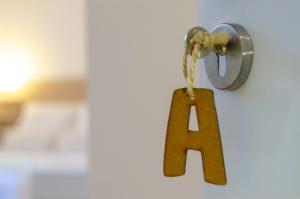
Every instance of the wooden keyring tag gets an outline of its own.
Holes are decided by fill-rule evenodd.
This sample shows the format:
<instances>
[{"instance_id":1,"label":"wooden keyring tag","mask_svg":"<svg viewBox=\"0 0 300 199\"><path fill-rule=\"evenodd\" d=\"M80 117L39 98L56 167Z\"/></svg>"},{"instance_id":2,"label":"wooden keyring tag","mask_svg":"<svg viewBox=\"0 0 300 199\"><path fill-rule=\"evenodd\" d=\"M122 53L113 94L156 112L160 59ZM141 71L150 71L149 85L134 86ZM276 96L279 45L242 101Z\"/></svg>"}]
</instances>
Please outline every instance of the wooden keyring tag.
<instances>
[{"instance_id":1,"label":"wooden keyring tag","mask_svg":"<svg viewBox=\"0 0 300 199\"><path fill-rule=\"evenodd\" d=\"M193 150L200 151L202 155L202 159L204 176L206 182L218 185L224 185L227 183L225 169L221 140L218 122L213 93L213 91L209 89L200 89L194 88L196 98L192 100L186 93L187 93L186 87L182 89L178 89L174 91L168 123L165 148L164 163L164 175L170 177L185 175L186 158L188 150ZM190 107L195 105L199 131L190 131L189 128Z\"/></svg>"}]
</instances>

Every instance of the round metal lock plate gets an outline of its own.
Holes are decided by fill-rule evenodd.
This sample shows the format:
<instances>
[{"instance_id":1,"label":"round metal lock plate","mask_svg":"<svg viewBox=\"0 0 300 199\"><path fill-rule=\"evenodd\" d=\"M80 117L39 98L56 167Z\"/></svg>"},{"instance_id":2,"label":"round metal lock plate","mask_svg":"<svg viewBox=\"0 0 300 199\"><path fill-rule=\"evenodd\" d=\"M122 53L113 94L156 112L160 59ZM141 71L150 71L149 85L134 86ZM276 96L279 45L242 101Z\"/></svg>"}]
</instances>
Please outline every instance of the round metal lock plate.
<instances>
[{"instance_id":1,"label":"round metal lock plate","mask_svg":"<svg viewBox=\"0 0 300 199\"><path fill-rule=\"evenodd\" d=\"M225 31L229 33L230 39L227 45L227 50L226 54L221 57L215 53L211 53L206 57L204 61L207 74L209 79L213 86L219 89L226 90L234 90L238 88L244 84L248 77L252 67L254 51L253 50L253 45L250 37L248 33L241 25L235 24L229 24L225 23L219 25L215 27L212 31L214 33ZM224 66L225 72L220 76L220 60L222 59Z\"/></svg>"}]
</instances>

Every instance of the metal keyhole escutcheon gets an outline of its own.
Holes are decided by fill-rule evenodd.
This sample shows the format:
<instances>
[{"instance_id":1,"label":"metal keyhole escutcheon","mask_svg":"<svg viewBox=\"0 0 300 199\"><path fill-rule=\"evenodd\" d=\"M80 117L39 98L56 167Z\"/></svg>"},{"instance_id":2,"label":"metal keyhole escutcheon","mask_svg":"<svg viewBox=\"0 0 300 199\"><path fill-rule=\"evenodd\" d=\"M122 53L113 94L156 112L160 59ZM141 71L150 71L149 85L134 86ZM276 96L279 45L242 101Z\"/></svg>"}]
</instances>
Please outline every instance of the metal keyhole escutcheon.
<instances>
[{"instance_id":1,"label":"metal keyhole escutcheon","mask_svg":"<svg viewBox=\"0 0 300 199\"><path fill-rule=\"evenodd\" d=\"M251 39L248 33L241 25L224 23L217 26L211 31L214 33L225 31L229 33L230 39L226 47L226 54L221 56L216 53L212 52L207 56L204 59L205 66L208 77L213 86L219 89L226 90L234 90L238 88L244 84L248 77L253 63L253 57L254 53L253 46Z\"/></svg>"}]
</instances>

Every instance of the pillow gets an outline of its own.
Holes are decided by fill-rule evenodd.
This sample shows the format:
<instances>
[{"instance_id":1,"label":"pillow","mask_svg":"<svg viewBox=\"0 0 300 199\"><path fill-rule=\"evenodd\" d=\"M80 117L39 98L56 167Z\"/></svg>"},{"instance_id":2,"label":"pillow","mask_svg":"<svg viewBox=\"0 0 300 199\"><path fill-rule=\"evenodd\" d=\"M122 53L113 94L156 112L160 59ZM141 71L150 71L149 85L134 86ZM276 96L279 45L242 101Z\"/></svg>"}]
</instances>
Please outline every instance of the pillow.
<instances>
[{"instance_id":1,"label":"pillow","mask_svg":"<svg viewBox=\"0 0 300 199\"><path fill-rule=\"evenodd\" d=\"M3 148L9 150L34 150L32 151L50 150L60 148L71 148L77 150L81 150L85 145L85 139L87 127L87 112L86 103L72 103L62 102L58 103L50 102L31 102L26 104L21 116L16 126L6 130L3 141Z\"/></svg>"},{"instance_id":2,"label":"pillow","mask_svg":"<svg viewBox=\"0 0 300 199\"><path fill-rule=\"evenodd\" d=\"M72 103L64 103L42 102L31 102L26 104L25 105L22 114L18 122L18 128L25 129L45 129L50 128L54 131L71 126L75 119L75 107L77 106Z\"/></svg>"},{"instance_id":3,"label":"pillow","mask_svg":"<svg viewBox=\"0 0 300 199\"><path fill-rule=\"evenodd\" d=\"M85 153L87 150L87 135L85 132L81 132L74 129L75 130L70 129L69 131L65 131L59 134L54 145L56 150L57 150L61 152L67 152L76 153L81 152Z\"/></svg>"},{"instance_id":4,"label":"pillow","mask_svg":"<svg viewBox=\"0 0 300 199\"><path fill-rule=\"evenodd\" d=\"M74 128L81 132L86 132L88 129L88 120L89 122L88 113L88 107L86 103L79 103L76 109L76 114L74 124Z\"/></svg>"},{"instance_id":5,"label":"pillow","mask_svg":"<svg viewBox=\"0 0 300 199\"><path fill-rule=\"evenodd\" d=\"M16 151L46 151L50 150L53 146L54 141L56 132L46 128L40 131L39 131L32 129L25 130L23 129L14 129L15 133L12 131L3 138L2 148L5 150Z\"/></svg>"},{"instance_id":6,"label":"pillow","mask_svg":"<svg viewBox=\"0 0 300 199\"><path fill-rule=\"evenodd\" d=\"M55 145L56 149L62 152L85 152L86 150L87 145L88 117L88 113L87 104L85 103L79 103L75 110L76 110L74 125L75 126L70 126L70 128L62 131L58 134L56 140Z\"/></svg>"}]
</instances>

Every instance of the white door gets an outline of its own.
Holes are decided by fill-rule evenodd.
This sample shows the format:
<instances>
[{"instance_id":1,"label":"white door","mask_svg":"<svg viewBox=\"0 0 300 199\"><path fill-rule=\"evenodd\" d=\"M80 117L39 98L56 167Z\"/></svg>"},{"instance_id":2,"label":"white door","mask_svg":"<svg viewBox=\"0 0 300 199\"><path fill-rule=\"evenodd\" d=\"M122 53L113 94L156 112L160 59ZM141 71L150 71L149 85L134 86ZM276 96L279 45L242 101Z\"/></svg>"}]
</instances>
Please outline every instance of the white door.
<instances>
[{"instance_id":1,"label":"white door","mask_svg":"<svg viewBox=\"0 0 300 199\"><path fill-rule=\"evenodd\" d=\"M299 22L300 16L300 2L296 0L277 1L267 0L199 0L197 5L195 1L153 0L149 1L131 0L90 0L88 4L90 79L89 85L91 108L91 167L91 199L151 199L155 198L190 199L206 198L213 199L298 199L300 195L300 158L298 154L300 150L300 122L299 61L300 43L298 39L300 32ZM188 29L197 24L209 29L222 22L232 22L241 24L248 30L253 39L255 50L254 64L249 79L241 89L233 92L215 90L215 96L219 117L228 182L227 186L221 187L205 183L203 179L201 157L198 152L190 152L187 164L187 172L185 176L174 178L163 177L162 168L165 133L172 92L176 88L185 86L181 71L181 56L184 49L182 41L183 36ZM200 65L200 87L212 88L206 76L204 68Z\"/></svg>"}]
</instances>

